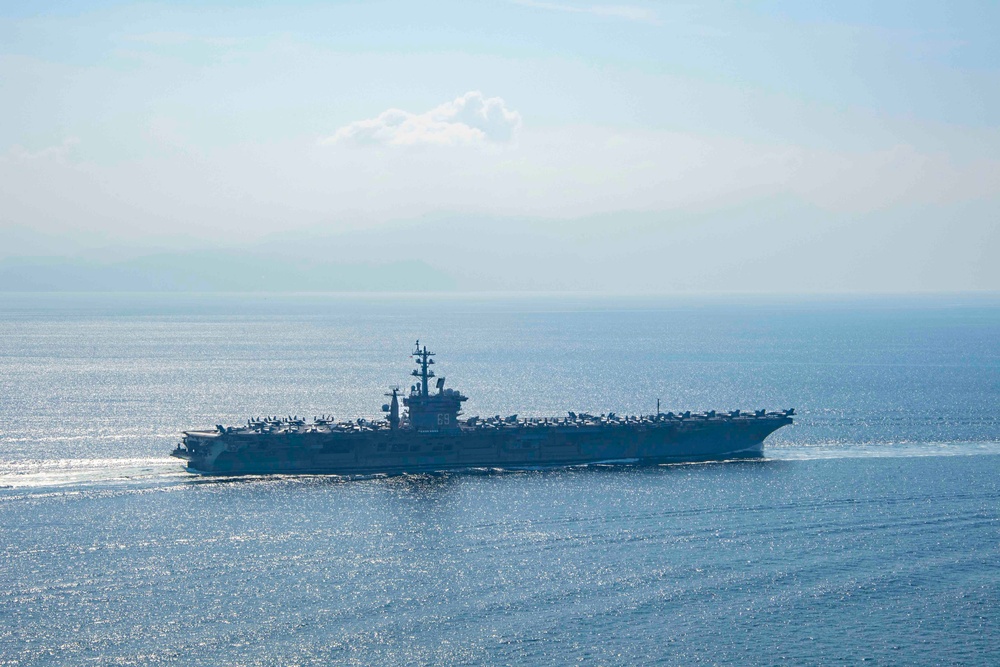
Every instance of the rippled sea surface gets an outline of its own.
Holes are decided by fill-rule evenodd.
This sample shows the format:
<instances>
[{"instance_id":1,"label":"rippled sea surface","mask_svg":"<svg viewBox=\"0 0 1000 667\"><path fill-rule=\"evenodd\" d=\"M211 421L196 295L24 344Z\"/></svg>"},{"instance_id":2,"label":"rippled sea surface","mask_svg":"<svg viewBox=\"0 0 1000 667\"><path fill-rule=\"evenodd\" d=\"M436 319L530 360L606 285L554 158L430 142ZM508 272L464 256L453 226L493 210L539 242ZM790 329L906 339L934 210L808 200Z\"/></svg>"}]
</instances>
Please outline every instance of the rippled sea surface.
<instances>
[{"instance_id":1,"label":"rippled sea surface","mask_svg":"<svg viewBox=\"0 0 1000 667\"><path fill-rule=\"evenodd\" d=\"M627 664L1000 664L1000 299L982 296L799 300L300 296L4 295L0 297L0 665ZM797 408L797 423L770 436L764 461L632 468L601 467L343 480L331 477L202 478L189 475L167 454L183 429L238 423L255 413L376 417L386 386L407 383L410 350L416 337L438 353L436 371L470 396L466 414L557 415L566 411L649 413L660 399L664 409Z\"/></svg>"}]
</instances>

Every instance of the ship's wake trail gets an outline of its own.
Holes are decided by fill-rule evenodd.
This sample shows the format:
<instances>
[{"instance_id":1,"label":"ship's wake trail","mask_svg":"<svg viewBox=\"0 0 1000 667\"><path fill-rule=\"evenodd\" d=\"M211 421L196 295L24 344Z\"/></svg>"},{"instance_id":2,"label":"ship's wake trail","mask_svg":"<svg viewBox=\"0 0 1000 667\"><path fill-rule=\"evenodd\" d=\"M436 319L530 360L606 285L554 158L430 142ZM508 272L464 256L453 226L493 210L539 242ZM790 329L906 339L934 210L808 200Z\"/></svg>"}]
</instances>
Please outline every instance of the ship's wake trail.
<instances>
[{"instance_id":1,"label":"ship's wake trail","mask_svg":"<svg viewBox=\"0 0 1000 667\"><path fill-rule=\"evenodd\" d=\"M49 490L64 493L68 491L119 487L136 488L169 486L180 483L205 480L185 471L176 459L165 457L136 458L124 458L28 460L15 462L0 462L0 497L27 491L32 495ZM937 442L793 444L764 448L764 460L787 461L802 461L826 459L900 457L1000 455L1000 442Z\"/></svg>"},{"instance_id":2,"label":"ship's wake trail","mask_svg":"<svg viewBox=\"0 0 1000 667\"><path fill-rule=\"evenodd\" d=\"M766 459L792 461L826 459L863 458L949 456L1000 455L1000 442L992 441L970 442L911 442L892 443L846 443L792 444L781 446L764 447L764 455Z\"/></svg>"},{"instance_id":3,"label":"ship's wake trail","mask_svg":"<svg viewBox=\"0 0 1000 667\"><path fill-rule=\"evenodd\" d=\"M148 458L55 459L49 460L33 460L13 462L0 462L0 489L34 489L103 486L122 484L126 485L159 484L189 477L176 460L166 457Z\"/></svg>"}]
</instances>

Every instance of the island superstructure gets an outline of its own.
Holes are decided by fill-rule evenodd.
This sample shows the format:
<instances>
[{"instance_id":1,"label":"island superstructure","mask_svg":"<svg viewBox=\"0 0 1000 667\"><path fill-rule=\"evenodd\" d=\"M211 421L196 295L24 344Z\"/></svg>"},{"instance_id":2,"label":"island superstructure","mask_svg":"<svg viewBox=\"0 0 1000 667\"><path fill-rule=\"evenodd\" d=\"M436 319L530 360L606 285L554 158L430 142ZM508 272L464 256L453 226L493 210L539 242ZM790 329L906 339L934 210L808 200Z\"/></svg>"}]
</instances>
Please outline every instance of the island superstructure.
<instances>
[{"instance_id":1,"label":"island superstructure","mask_svg":"<svg viewBox=\"0 0 1000 667\"><path fill-rule=\"evenodd\" d=\"M319 416L310 421L291 416L248 419L247 425L186 432L172 455L186 460L189 472L219 475L267 474L319 474L358 475L416 473L466 469L550 467L602 463L658 464L762 457L765 437L793 421L794 410L662 413L633 416L569 412L563 417L462 417L462 405L469 397L445 385L445 377L437 377L432 369L435 354L418 342L412 355L418 367L411 372L417 381L403 397L397 387L386 394L390 402L382 406L385 419L341 421Z\"/></svg>"}]
</instances>

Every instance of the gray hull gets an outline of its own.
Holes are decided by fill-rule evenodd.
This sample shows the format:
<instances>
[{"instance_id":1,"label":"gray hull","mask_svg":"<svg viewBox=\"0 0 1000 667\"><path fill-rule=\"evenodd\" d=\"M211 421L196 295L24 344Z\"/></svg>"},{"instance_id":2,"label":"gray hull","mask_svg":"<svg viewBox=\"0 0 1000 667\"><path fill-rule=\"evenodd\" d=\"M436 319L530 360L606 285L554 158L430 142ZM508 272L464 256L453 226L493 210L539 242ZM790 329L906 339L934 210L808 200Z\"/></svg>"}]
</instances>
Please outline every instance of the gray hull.
<instances>
[{"instance_id":1,"label":"gray hull","mask_svg":"<svg viewBox=\"0 0 1000 667\"><path fill-rule=\"evenodd\" d=\"M649 418L617 423L582 425L534 422L459 428L439 431L379 428L347 432L228 432L224 430L188 433L174 455L188 460L189 471L217 475L270 474L323 474L346 475L395 474L485 468L506 468L547 467L602 463L650 464L752 458L763 456L763 441L773 431L792 422L791 416L781 413L761 415L676 418Z\"/></svg>"}]
</instances>

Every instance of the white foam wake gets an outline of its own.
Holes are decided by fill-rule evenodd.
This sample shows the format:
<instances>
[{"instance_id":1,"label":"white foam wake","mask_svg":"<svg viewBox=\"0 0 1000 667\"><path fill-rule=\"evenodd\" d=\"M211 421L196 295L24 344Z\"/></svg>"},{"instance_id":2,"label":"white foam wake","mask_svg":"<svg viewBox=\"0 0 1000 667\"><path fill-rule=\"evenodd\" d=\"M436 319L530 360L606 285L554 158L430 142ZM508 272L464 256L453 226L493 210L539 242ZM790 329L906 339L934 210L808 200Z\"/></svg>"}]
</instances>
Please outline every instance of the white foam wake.
<instances>
[{"instance_id":1,"label":"white foam wake","mask_svg":"<svg viewBox=\"0 0 1000 667\"><path fill-rule=\"evenodd\" d=\"M798 444L781 447L764 447L764 458L775 460L804 460L856 458L907 457L1000 455L1000 442L902 442L898 443L827 443L811 445Z\"/></svg>"},{"instance_id":2,"label":"white foam wake","mask_svg":"<svg viewBox=\"0 0 1000 667\"><path fill-rule=\"evenodd\" d=\"M33 488L102 485L115 482L138 482L152 480L164 480L187 476L182 463L176 459L165 457L151 458L56 459L50 460L33 460L13 462L0 462L0 488Z\"/></svg>"},{"instance_id":3,"label":"white foam wake","mask_svg":"<svg viewBox=\"0 0 1000 667\"><path fill-rule=\"evenodd\" d=\"M125 485L132 486L172 484L192 477L177 459L167 457L141 458L124 458L28 460L13 462L0 462L0 489L59 489ZM1000 455L1000 442L959 442L937 443L904 442L900 443L830 443L810 445L800 444L777 447L765 446L764 455L765 459L792 461L855 458Z\"/></svg>"}]
</instances>

